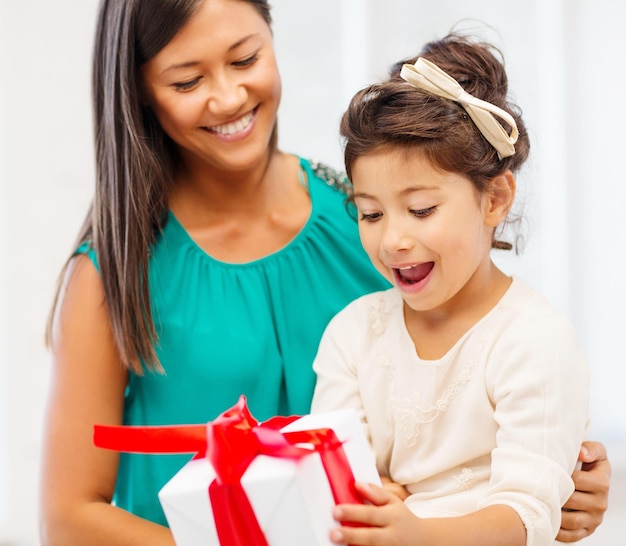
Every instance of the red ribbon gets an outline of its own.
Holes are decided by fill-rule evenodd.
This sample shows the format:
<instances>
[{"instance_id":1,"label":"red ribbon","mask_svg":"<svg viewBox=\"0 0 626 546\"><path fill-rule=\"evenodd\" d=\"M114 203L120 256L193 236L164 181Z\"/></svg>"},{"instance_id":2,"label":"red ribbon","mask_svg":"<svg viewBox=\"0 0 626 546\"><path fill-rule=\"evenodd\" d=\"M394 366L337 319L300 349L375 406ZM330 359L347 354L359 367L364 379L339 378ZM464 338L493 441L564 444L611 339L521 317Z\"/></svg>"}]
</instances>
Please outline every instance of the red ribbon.
<instances>
[{"instance_id":1,"label":"red ribbon","mask_svg":"<svg viewBox=\"0 0 626 546\"><path fill-rule=\"evenodd\" d=\"M319 453L329 482L335 503L363 503L354 486L354 478L341 443L331 429L324 429L282 433L278 430L299 417L276 417L260 425L248 410L245 397L241 396L237 404L206 425L148 426L109 426L95 425L94 430L94 442L97 447L132 453L196 453L195 459L206 456L215 471L216 478L208 487L218 536L222 546L269 546L241 484L241 478L257 455L265 455L282 458L299 459L313 452L309 449L300 448L295 444L312 444L315 452Z\"/></svg>"}]
</instances>

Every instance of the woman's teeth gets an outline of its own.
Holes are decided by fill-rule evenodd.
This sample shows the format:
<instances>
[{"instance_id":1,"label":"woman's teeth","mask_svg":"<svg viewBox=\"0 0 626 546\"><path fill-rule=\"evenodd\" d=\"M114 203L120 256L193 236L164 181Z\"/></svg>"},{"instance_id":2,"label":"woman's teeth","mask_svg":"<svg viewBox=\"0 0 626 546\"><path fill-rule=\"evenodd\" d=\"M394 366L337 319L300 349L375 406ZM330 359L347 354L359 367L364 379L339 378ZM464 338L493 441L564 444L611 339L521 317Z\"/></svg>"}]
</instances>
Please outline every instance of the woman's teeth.
<instances>
[{"instance_id":1,"label":"woman's teeth","mask_svg":"<svg viewBox=\"0 0 626 546\"><path fill-rule=\"evenodd\" d=\"M244 116L238 120L234 122L216 126L209 129L212 131L218 133L222 135L232 135L242 131L248 127L252 120L254 116L254 110Z\"/></svg>"}]
</instances>

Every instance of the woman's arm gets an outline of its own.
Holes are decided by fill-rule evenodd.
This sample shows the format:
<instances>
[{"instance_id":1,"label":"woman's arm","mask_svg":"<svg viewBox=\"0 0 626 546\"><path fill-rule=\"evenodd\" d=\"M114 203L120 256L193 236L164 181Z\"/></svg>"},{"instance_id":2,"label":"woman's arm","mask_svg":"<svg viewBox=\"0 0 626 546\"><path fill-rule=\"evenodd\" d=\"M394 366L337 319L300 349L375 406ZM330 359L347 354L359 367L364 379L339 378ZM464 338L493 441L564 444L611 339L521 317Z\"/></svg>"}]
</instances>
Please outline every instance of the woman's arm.
<instances>
[{"instance_id":1,"label":"woman's arm","mask_svg":"<svg viewBox=\"0 0 626 546\"><path fill-rule=\"evenodd\" d=\"M576 542L592 534L601 523L607 508L611 473L611 466L608 460L605 446L597 442L584 442L578 459L582 462L582 469L574 472L572 476L575 487L575 491L563 507L561 527L556 540L564 542Z\"/></svg>"},{"instance_id":2,"label":"woman's arm","mask_svg":"<svg viewBox=\"0 0 626 546\"><path fill-rule=\"evenodd\" d=\"M117 354L104 301L102 284L94 266L87 257L81 255L73 259L67 272L61 299L54 322L52 343L53 367L46 417L41 474L41 501L40 532L42 546L95 546L134 545L173 546L174 542L169 529L141 519L111 505L118 469L118 454L93 447L93 424L121 424L127 379L127 373Z\"/></svg>"}]
</instances>

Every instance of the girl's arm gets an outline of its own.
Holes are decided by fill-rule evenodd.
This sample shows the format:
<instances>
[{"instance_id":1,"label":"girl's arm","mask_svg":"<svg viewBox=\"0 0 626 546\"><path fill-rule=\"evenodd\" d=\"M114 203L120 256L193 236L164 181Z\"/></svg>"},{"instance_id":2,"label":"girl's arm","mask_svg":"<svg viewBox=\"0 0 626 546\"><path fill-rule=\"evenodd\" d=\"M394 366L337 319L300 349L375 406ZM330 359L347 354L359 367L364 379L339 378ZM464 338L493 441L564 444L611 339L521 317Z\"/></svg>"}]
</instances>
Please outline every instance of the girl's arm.
<instances>
[{"instance_id":1,"label":"girl's arm","mask_svg":"<svg viewBox=\"0 0 626 546\"><path fill-rule=\"evenodd\" d=\"M526 534L524 525L514 508L502 505L490 506L466 516L451 518L419 518L412 513L403 502L409 493L400 485L382 475L383 488L370 484L357 484L357 488L369 505L340 505L335 507L334 518L338 521L361 524L357 526L336 527L331 534L331 542L339 544L401 546L431 545L498 546L525 546ZM341 313L331 321L322 338L314 365L317 379L312 406L312 413L348 407L356 409L362 416L366 433L369 439L367 420L361 397L357 368L350 344L359 343L357 335L343 336L346 321L351 320L343 318L349 310ZM376 381L374 377L368 376L365 380ZM357 327L352 331L362 331Z\"/></svg>"},{"instance_id":2,"label":"girl's arm","mask_svg":"<svg viewBox=\"0 0 626 546\"><path fill-rule=\"evenodd\" d=\"M357 484L358 491L374 506L382 507L374 511L367 507L363 509L355 505L338 506L333 516L338 520L364 523L367 528L339 527L331 532L331 539L338 544L366 545L370 544L401 545L416 545L415 537L421 537L425 544L429 543L428 536L433 536L433 543L441 546L463 544L469 534L475 537L479 544L526 544L525 529L516 512L505 506L492 506L461 518L431 519L420 519L413 515L401 501L405 496L394 491L393 486L402 490L401 486L383 480L385 491L374 485ZM556 539L563 542L576 542L592 534L601 522L606 510L611 470L604 445L596 442L584 442L579 459L583 462L583 469L573 473L576 490L564 506L561 528ZM510 534L514 528L517 536L513 539Z\"/></svg>"},{"instance_id":3,"label":"girl's arm","mask_svg":"<svg viewBox=\"0 0 626 546\"><path fill-rule=\"evenodd\" d=\"M561 519L560 507L567 499L573 489L570 473L584 436L587 417L588 371L585 359L576 342L571 325L550 315L548 329L545 320L528 320L521 324L522 333L534 343L520 343L517 329L507 329L501 334L499 343L492 349L486 375L485 384L495 407L494 417L499 426L496 439L497 447L492 453L492 476L487 494L478 510L466 516L447 518L445 523L455 530L453 541L467 546L486 543L474 529L493 523L492 514L497 513L496 532L500 543L513 544L522 535L525 544L527 531L539 543L549 543L558 532ZM339 407L345 403L360 408L359 377L350 349L346 349L355 336L341 342L331 322L320 345L316 367L319 376L313 407L318 410ZM366 521L376 521L376 514L394 510L388 521L400 515L407 529L420 530L418 534L408 533L412 544L435 544L447 539L447 531L436 540L428 541L437 530L444 530L439 518L426 520L413 516L402 506L387 501L391 495L385 492L380 504L366 507ZM359 529L361 544L378 544L379 525ZM362 523L361 507L353 507L358 511L349 518ZM369 367L363 381L375 382L376 378L368 376L372 371ZM508 531L512 538L500 540ZM359 354L357 349L352 347L353 354Z\"/></svg>"},{"instance_id":4,"label":"girl's arm","mask_svg":"<svg viewBox=\"0 0 626 546\"><path fill-rule=\"evenodd\" d=\"M334 544L401 546L429 545L438 546L456 546L460 544L482 546L524 546L526 542L526 531L520 518L512 508L502 505L489 506L467 515L449 518L434 518L422 519L413 514L399 498L392 493L372 484L356 484L357 489L370 505L337 505L332 516L338 521L361 524L365 526L341 526L331 530L330 539Z\"/></svg>"},{"instance_id":5,"label":"girl's arm","mask_svg":"<svg viewBox=\"0 0 626 546\"><path fill-rule=\"evenodd\" d=\"M73 259L68 269L54 323L52 344L53 366L47 411L41 473L40 516L41 546L97 546L134 545L173 546L174 542L169 529L141 519L111 505L117 475L119 455L93 446L93 424L121 424L127 379L127 373L118 356L113 339L105 303L102 284L95 268L87 256L81 255Z\"/></svg>"},{"instance_id":6,"label":"girl's arm","mask_svg":"<svg viewBox=\"0 0 626 546\"><path fill-rule=\"evenodd\" d=\"M604 445L598 442L585 441L582 446L579 459L583 464L582 469L575 471L572 476L576 490L563 506L561 527L557 536L558 541L569 543L577 542L591 535L603 521L603 517L607 509L610 484L611 468ZM388 478L382 478L383 488L397 496L402 500L406 499L409 495L408 491L402 486L393 482Z\"/></svg>"}]
</instances>

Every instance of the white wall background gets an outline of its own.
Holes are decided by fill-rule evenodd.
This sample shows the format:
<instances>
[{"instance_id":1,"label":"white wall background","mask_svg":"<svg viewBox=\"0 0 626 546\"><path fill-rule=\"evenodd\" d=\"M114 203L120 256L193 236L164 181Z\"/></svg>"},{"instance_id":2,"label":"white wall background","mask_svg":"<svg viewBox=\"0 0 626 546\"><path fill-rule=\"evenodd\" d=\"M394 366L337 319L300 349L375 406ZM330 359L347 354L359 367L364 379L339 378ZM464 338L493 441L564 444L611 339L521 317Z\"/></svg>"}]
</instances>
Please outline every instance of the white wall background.
<instances>
[{"instance_id":1,"label":"white wall background","mask_svg":"<svg viewBox=\"0 0 626 546\"><path fill-rule=\"evenodd\" d=\"M592 438L605 442L616 470L612 491L619 503L626 495L626 483L618 470L626 466L626 361L620 340L626 332L626 284L623 279L626 191L624 168L626 109L623 105L626 7L624 0L535 0L522 3L503 0L447 0L436 3L419 0L274 0L275 38L284 81L284 98L279 116L281 147L341 167L337 123L349 97L364 84L383 77L388 64L417 52L424 42L444 34L461 19L470 19L462 28L479 28L482 21L492 28L486 35L504 50L514 95L524 111L534 147L531 159L520 181L526 202L527 246L522 257L499 258L506 271L520 273L575 322L592 366ZM90 96L90 55L97 0L0 0L0 544L31 546L37 544L37 476L41 423L48 378L48 357L43 344L44 326L58 271L71 247L92 193L92 163ZM607 534L608 521L585 545L617 546L621 541Z\"/></svg>"}]
</instances>

